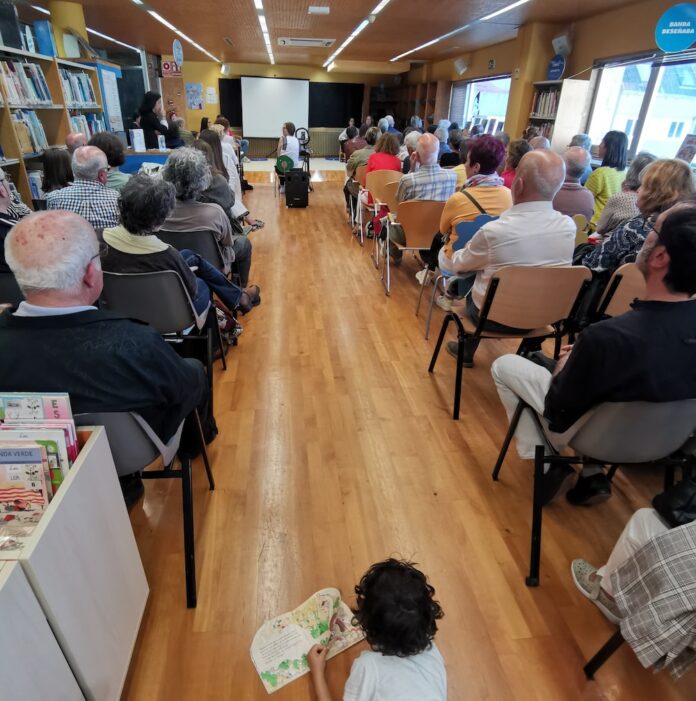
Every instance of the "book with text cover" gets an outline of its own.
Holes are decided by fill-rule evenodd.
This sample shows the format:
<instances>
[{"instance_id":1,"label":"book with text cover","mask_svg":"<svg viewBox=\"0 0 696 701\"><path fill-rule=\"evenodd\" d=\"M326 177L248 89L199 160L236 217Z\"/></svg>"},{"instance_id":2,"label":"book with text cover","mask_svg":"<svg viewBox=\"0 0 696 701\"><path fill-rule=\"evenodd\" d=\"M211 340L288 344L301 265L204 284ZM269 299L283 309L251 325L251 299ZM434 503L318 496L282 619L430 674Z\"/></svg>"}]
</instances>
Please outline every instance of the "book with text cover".
<instances>
[{"instance_id":1,"label":"book with text cover","mask_svg":"<svg viewBox=\"0 0 696 701\"><path fill-rule=\"evenodd\" d=\"M48 502L45 472L48 468L46 450L41 446L6 441L0 443L0 523L14 522L18 524L38 522Z\"/></svg>"},{"instance_id":2,"label":"book with text cover","mask_svg":"<svg viewBox=\"0 0 696 701\"><path fill-rule=\"evenodd\" d=\"M69 397L68 393L0 393L0 421L10 422L43 420L44 419L59 419L64 420L73 418Z\"/></svg>"},{"instance_id":3,"label":"book with text cover","mask_svg":"<svg viewBox=\"0 0 696 701\"><path fill-rule=\"evenodd\" d=\"M265 623L255 634L250 651L252 660L267 692L272 693L308 672L307 652L316 644L328 647L327 659L331 658L365 638L362 629L352 623L353 615L350 609L342 600L338 589L328 588L318 591L297 608Z\"/></svg>"}]
</instances>

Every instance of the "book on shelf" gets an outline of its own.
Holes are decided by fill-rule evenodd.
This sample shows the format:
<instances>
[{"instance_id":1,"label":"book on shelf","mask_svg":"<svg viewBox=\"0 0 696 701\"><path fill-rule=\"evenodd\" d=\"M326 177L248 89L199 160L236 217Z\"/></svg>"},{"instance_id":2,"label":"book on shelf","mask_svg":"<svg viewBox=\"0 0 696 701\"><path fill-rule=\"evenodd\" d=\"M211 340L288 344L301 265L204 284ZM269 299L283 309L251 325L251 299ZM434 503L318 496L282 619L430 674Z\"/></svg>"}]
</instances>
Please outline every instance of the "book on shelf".
<instances>
[{"instance_id":1,"label":"book on shelf","mask_svg":"<svg viewBox=\"0 0 696 701\"><path fill-rule=\"evenodd\" d=\"M36 170L27 171L29 185L33 199L43 199L45 194L42 189L43 179L43 171Z\"/></svg>"},{"instance_id":2,"label":"book on shelf","mask_svg":"<svg viewBox=\"0 0 696 701\"><path fill-rule=\"evenodd\" d=\"M45 447L29 441L18 441L2 440L0 444L0 523L37 524L48 503L46 476L48 469L48 462Z\"/></svg>"},{"instance_id":3,"label":"book on shelf","mask_svg":"<svg viewBox=\"0 0 696 701\"><path fill-rule=\"evenodd\" d=\"M33 110L18 110L11 113L20 146L21 152L25 154L38 153L45 149L49 146L43 125L38 116Z\"/></svg>"},{"instance_id":4,"label":"book on shelf","mask_svg":"<svg viewBox=\"0 0 696 701\"><path fill-rule=\"evenodd\" d=\"M327 660L333 657L364 638L363 630L352 623L353 615L348 606L342 601L339 589L326 588L317 592L295 609L264 623L254 636L250 651L252 660L267 692L272 693L308 672L307 653L315 643L328 648Z\"/></svg>"},{"instance_id":5,"label":"book on shelf","mask_svg":"<svg viewBox=\"0 0 696 701\"><path fill-rule=\"evenodd\" d=\"M89 76L85 71L78 72L72 71L66 68L60 68L60 74L66 101L68 107L76 107L93 106L97 104L97 99Z\"/></svg>"},{"instance_id":6,"label":"book on shelf","mask_svg":"<svg viewBox=\"0 0 696 701\"><path fill-rule=\"evenodd\" d=\"M38 52L43 55L53 57L57 56L57 49L52 29L51 21L47 20L38 20L33 22L34 33L38 47Z\"/></svg>"},{"instance_id":7,"label":"book on shelf","mask_svg":"<svg viewBox=\"0 0 696 701\"><path fill-rule=\"evenodd\" d=\"M535 94L533 102L532 112L535 116L544 117L553 117L557 110L559 91L557 90L538 90Z\"/></svg>"},{"instance_id":8,"label":"book on shelf","mask_svg":"<svg viewBox=\"0 0 696 701\"><path fill-rule=\"evenodd\" d=\"M71 131L83 133L89 136L93 135L96 133L106 131L106 127L104 118L93 113L75 115L70 117L70 121Z\"/></svg>"},{"instance_id":9,"label":"book on shelf","mask_svg":"<svg viewBox=\"0 0 696 701\"><path fill-rule=\"evenodd\" d=\"M0 71L3 76L7 91L8 99L11 104L22 105L52 105L52 100L42 68L38 64L7 60L0 62Z\"/></svg>"}]
</instances>

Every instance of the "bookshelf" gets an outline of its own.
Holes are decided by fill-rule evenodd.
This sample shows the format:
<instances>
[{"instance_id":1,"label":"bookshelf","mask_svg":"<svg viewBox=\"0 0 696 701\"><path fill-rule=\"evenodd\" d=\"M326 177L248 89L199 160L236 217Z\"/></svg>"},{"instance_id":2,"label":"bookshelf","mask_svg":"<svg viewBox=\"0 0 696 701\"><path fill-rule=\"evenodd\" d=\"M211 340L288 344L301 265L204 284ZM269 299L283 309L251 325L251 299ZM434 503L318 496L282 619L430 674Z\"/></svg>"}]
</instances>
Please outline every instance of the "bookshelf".
<instances>
[{"instance_id":1,"label":"bookshelf","mask_svg":"<svg viewBox=\"0 0 696 701\"><path fill-rule=\"evenodd\" d=\"M5 158L0 160L0 167L5 168L27 206L31 206L33 196L28 171L40 169L43 150L48 147L64 145L67 134L78 126L87 128L87 134L104 129L102 97L95 68L80 63L6 47L0 47L0 60L6 67L9 63L18 71L23 71L31 84L24 83L20 73L19 81L5 70L0 71L0 142ZM75 99L75 95L69 92L66 82L72 76L87 89L87 99Z\"/></svg>"},{"instance_id":2,"label":"bookshelf","mask_svg":"<svg viewBox=\"0 0 696 701\"><path fill-rule=\"evenodd\" d=\"M403 86L400 91L398 103L398 114L406 120L415 115L423 119L425 129L441 119L448 117L452 82L445 80L439 80Z\"/></svg>"},{"instance_id":3,"label":"bookshelf","mask_svg":"<svg viewBox=\"0 0 696 701\"><path fill-rule=\"evenodd\" d=\"M574 135L581 131L581 127L585 122L586 99L588 95L589 81L584 80L566 79L551 81L540 81L534 83L534 93L529 117L528 126L535 126L539 128L542 134L550 140L552 148L559 152L563 152Z\"/></svg>"}]
</instances>

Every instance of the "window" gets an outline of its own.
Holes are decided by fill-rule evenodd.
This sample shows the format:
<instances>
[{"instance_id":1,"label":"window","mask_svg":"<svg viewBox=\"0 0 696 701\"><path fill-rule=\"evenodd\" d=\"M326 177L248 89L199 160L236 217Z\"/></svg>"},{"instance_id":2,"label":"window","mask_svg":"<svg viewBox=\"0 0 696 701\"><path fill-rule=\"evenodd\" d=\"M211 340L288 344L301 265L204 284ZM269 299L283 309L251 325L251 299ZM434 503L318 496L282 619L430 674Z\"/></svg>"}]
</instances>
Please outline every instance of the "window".
<instances>
[{"instance_id":1,"label":"window","mask_svg":"<svg viewBox=\"0 0 696 701\"><path fill-rule=\"evenodd\" d=\"M623 130L629 138L629 156L633 157L638 151L648 151L662 158L674 158L687 135L696 134L696 61L690 60L692 54L685 56L674 55L642 60L638 59L623 65L606 65L599 68L599 76L588 131L594 145L598 145L606 132L613 129Z\"/></svg>"},{"instance_id":2,"label":"window","mask_svg":"<svg viewBox=\"0 0 696 701\"><path fill-rule=\"evenodd\" d=\"M511 82L510 76L491 79L455 83L450 106L450 121L458 123L461 128L469 127L480 124L487 133L497 133L503 130Z\"/></svg>"}]
</instances>

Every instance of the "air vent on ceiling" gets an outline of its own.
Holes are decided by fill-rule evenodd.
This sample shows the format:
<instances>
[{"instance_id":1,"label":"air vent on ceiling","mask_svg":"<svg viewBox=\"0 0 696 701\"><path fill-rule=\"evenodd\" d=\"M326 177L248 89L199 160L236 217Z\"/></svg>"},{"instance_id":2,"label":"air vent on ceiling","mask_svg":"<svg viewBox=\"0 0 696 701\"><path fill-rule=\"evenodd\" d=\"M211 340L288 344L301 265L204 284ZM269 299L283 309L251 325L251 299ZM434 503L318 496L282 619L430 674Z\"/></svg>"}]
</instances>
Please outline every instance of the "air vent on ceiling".
<instances>
[{"instance_id":1,"label":"air vent on ceiling","mask_svg":"<svg viewBox=\"0 0 696 701\"><path fill-rule=\"evenodd\" d=\"M287 47L308 48L326 48L330 47L335 43L335 39L303 38L279 37L277 41L279 46Z\"/></svg>"},{"instance_id":2,"label":"air vent on ceiling","mask_svg":"<svg viewBox=\"0 0 696 701\"><path fill-rule=\"evenodd\" d=\"M225 36L224 38L223 36L223 40L227 45L231 46L235 45L233 43L233 41L230 36Z\"/></svg>"}]
</instances>

